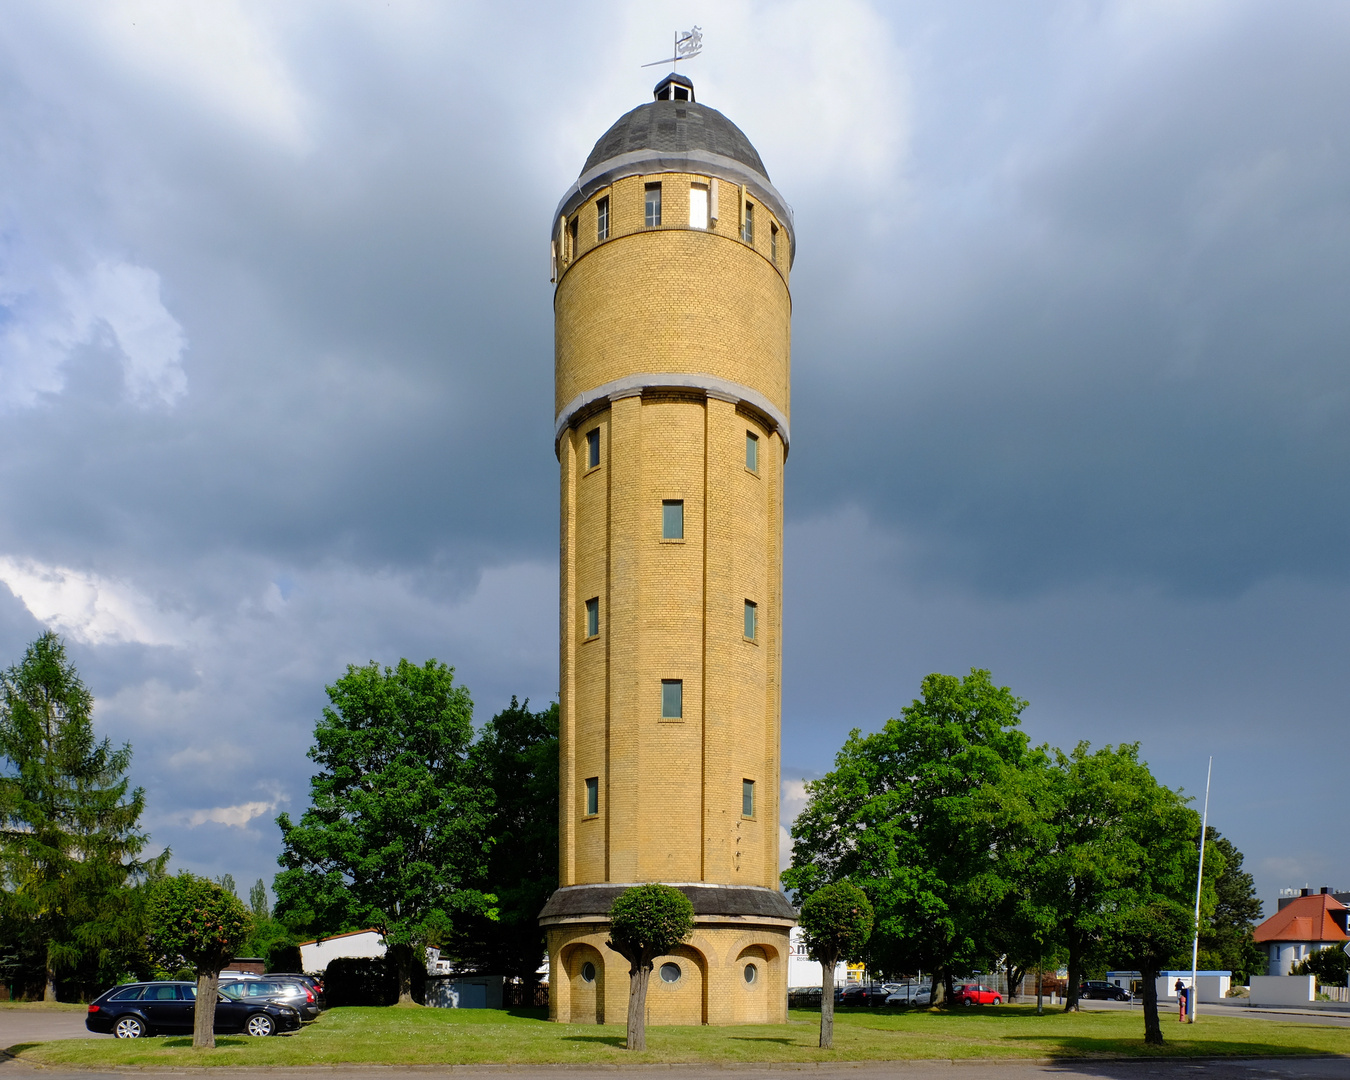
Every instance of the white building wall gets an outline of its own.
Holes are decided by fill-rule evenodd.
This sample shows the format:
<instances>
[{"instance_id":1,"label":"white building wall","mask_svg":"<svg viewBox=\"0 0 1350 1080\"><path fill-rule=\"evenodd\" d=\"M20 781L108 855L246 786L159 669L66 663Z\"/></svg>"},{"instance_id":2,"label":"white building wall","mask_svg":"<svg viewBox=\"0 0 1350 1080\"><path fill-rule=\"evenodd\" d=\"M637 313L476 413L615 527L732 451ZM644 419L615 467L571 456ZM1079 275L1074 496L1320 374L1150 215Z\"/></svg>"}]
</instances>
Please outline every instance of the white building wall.
<instances>
[{"instance_id":1,"label":"white building wall","mask_svg":"<svg viewBox=\"0 0 1350 1080\"><path fill-rule=\"evenodd\" d=\"M386 948L383 939L376 931L366 930L327 938L300 944L303 971L316 974L323 972L332 960L340 958L369 958L385 956Z\"/></svg>"},{"instance_id":2,"label":"white building wall","mask_svg":"<svg viewBox=\"0 0 1350 1080\"><path fill-rule=\"evenodd\" d=\"M823 973L821 964L809 958L800 928L794 926L790 932L790 951L788 969L788 987L818 987L822 985ZM836 965L834 976L834 985L838 987L845 985L847 974L847 965L841 962Z\"/></svg>"}]
</instances>

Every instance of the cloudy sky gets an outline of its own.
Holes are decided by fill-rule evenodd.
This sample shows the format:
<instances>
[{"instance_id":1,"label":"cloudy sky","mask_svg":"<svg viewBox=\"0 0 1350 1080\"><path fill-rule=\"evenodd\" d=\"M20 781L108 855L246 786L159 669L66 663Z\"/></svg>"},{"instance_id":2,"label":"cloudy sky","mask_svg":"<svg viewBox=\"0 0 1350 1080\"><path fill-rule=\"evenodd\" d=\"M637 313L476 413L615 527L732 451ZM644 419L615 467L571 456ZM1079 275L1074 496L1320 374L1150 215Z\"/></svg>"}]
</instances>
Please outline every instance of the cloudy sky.
<instances>
[{"instance_id":1,"label":"cloudy sky","mask_svg":"<svg viewBox=\"0 0 1350 1080\"><path fill-rule=\"evenodd\" d=\"M793 453L788 465L783 772L789 810L854 726L873 730L913 698L924 673L984 667L1026 699L1031 737L1059 745L1137 740L1162 781L1200 793L1214 754L1212 822L1245 852L1269 911L1282 886L1350 886L1350 842L1341 835L1350 662L1350 8L1330 2L995 2L439 3L47 2L0 11L0 583L0 664L13 663L44 626L61 631L97 699L98 730L135 746L134 780L148 789L148 827L180 866L248 881L275 873L277 811L304 809L310 735L328 684L352 661L443 658L472 690L480 720L517 695L548 702L556 681L556 464L552 451L550 214L601 132L648 94L674 28L700 24L707 50L688 67L700 97L743 127L796 214Z\"/></svg>"}]
</instances>

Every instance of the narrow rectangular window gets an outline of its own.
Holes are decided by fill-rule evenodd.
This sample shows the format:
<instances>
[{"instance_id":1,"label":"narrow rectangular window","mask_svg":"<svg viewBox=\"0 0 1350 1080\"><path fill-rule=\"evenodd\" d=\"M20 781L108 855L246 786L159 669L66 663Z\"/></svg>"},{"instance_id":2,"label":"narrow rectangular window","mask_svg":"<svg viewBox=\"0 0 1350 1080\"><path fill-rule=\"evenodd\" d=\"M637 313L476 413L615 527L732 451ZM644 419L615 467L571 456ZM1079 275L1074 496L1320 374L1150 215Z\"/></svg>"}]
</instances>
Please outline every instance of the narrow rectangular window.
<instances>
[{"instance_id":1,"label":"narrow rectangular window","mask_svg":"<svg viewBox=\"0 0 1350 1080\"><path fill-rule=\"evenodd\" d=\"M661 183L654 183L645 185L645 223L647 227L661 226Z\"/></svg>"},{"instance_id":2,"label":"narrow rectangular window","mask_svg":"<svg viewBox=\"0 0 1350 1080\"><path fill-rule=\"evenodd\" d=\"M662 680L662 719L682 719L682 680Z\"/></svg>"},{"instance_id":3,"label":"narrow rectangular window","mask_svg":"<svg viewBox=\"0 0 1350 1080\"><path fill-rule=\"evenodd\" d=\"M590 431L586 434L587 448L587 468L594 468L598 466L600 462L600 433L598 428Z\"/></svg>"},{"instance_id":4,"label":"narrow rectangular window","mask_svg":"<svg viewBox=\"0 0 1350 1080\"><path fill-rule=\"evenodd\" d=\"M577 217L573 217L568 226L570 258L574 260L577 256L578 248L578 226L579 222Z\"/></svg>"},{"instance_id":5,"label":"narrow rectangular window","mask_svg":"<svg viewBox=\"0 0 1350 1080\"><path fill-rule=\"evenodd\" d=\"M599 598L595 597L587 600L585 604L585 631L587 639L597 636L599 632Z\"/></svg>"},{"instance_id":6,"label":"narrow rectangular window","mask_svg":"<svg viewBox=\"0 0 1350 1080\"><path fill-rule=\"evenodd\" d=\"M608 195L599 199L596 204L597 216L597 242L606 240L609 235L609 210L610 204Z\"/></svg>"},{"instance_id":7,"label":"narrow rectangular window","mask_svg":"<svg viewBox=\"0 0 1350 1080\"><path fill-rule=\"evenodd\" d=\"M745 208L743 231L742 238L745 242L753 245L754 241L754 205L747 202Z\"/></svg>"},{"instance_id":8,"label":"narrow rectangular window","mask_svg":"<svg viewBox=\"0 0 1350 1080\"><path fill-rule=\"evenodd\" d=\"M708 226L708 186L703 184L692 184L690 191L690 226L695 229L706 230Z\"/></svg>"},{"instance_id":9,"label":"narrow rectangular window","mask_svg":"<svg viewBox=\"0 0 1350 1080\"><path fill-rule=\"evenodd\" d=\"M748 818L754 817L754 781L749 779L743 779L742 804L742 816Z\"/></svg>"},{"instance_id":10,"label":"narrow rectangular window","mask_svg":"<svg viewBox=\"0 0 1350 1080\"><path fill-rule=\"evenodd\" d=\"M746 468L754 472L758 472L758 437L754 432L746 431Z\"/></svg>"},{"instance_id":11,"label":"narrow rectangular window","mask_svg":"<svg viewBox=\"0 0 1350 1080\"><path fill-rule=\"evenodd\" d=\"M598 814L598 798L599 794L598 777L592 777L585 780L585 816L593 816Z\"/></svg>"},{"instance_id":12,"label":"narrow rectangular window","mask_svg":"<svg viewBox=\"0 0 1350 1080\"><path fill-rule=\"evenodd\" d=\"M744 604L744 635L747 639L755 640L757 636L757 604L747 599Z\"/></svg>"},{"instance_id":13,"label":"narrow rectangular window","mask_svg":"<svg viewBox=\"0 0 1350 1080\"><path fill-rule=\"evenodd\" d=\"M682 500L665 500L662 504L662 539L684 539L684 504Z\"/></svg>"},{"instance_id":14,"label":"narrow rectangular window","mask_svg":"<svg viewBox=\"0 0 1350 1080\"><path fill-rule=\"evenodd\" d=\"M778 260L778 226L771 224L770 233L771 261L776 264Z\"/></svg>"}]
</instances>

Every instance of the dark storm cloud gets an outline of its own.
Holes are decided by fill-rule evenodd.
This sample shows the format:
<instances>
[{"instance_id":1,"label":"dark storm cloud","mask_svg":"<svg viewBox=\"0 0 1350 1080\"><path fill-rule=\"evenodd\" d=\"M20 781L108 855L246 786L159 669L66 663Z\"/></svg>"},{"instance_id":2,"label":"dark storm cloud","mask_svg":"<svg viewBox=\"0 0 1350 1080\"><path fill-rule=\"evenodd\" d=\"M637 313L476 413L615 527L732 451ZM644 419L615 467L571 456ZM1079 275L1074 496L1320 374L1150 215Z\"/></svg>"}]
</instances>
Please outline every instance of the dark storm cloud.
<instances>
[{"instance_id":1,"label":"dark storm cloud","mask_svg":"<svg viewBox=\"0 0 1350 1080\"><path fill-rule=\"evenodd\" d=\"M798 320L793 503L802 510L855 501L906 531L916 572L974 581L991 593L1030 592L1059 583L1105 579L1156 583L1180 592L1234 593L1280 573L1343 581L1350 566L1350 337L1350 119L1341 104L1350 90L1350 26L1339 10L1307 5L1281 11L1247 8L1182 49L1166 47L1089 87L1047 128L1005 134L957 194L950 175L926 175L919 139L908 215L870 253L872 328ZM980 189L979 206L932 219ZM804 259L796 289L820 281ZM836 239L829 254L847 257Z\"/></svg>"},{"instance_id":2,"label":"dark storm cloud","mask_svg":"<svg viewBox=\"0 0 1350 1080\"><path fill-rule=\"evenodd\" d=\"M1350 856L1332 840L1289 853L1278 837L1300 818L1296 803L1256 788L1334 790L1333 758L1284 746L1271 724L1314 748L1342 722L1350 375L1345 354L1350 155L1347 16L1327 5L919 4L890 9L841 0L829 5L721 5L696 76L700 97L742 125L795 210L793 451L788 467L786 778L823 772L850 725L875 726L913 697L924 672L984 666L1033 702L1028 728L1058 744L1139 738L1165 781L1194 789L1208 751L1223 746L1221 817L1271 888ZM499 9L495 6L50 6L0 17L0 552L0 663L48 625L61 629L97 695L100 730L133 742L155 834L183 865L248 881L273 872L276 811L304 806L311 726L344 664L438 656L456 665L485 718L516 692L545 702L556 689L556 464L553 458L548 217L598 135L654 81L637 67L687 13L648 4ZM612 27L611 58L575 63L577 26Z\"/></svg>"}]
</instances>

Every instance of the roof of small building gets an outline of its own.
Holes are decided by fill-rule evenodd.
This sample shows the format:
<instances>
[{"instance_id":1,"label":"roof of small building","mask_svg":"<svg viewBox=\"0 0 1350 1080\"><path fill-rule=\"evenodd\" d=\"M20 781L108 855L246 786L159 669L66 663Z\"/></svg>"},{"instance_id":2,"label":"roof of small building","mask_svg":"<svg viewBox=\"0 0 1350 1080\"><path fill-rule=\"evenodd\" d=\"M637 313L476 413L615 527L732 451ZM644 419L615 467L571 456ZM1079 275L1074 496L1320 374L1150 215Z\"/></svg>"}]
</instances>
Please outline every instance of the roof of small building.
<instances>
[{"instance_id":1,"label":"roof of small building","mask_svg":"<svg viewBox=\"0 0 1350 1080\"><path fill-rule=\"evenodd\" d=\"M1256 927L1253 935L1256 942L1282 941L1301 942L1338 942L1347 940L1347 935L1331 916L1330 912L1344 910L1345 906L1328 894L1317 894L1298 898L1279 910Z\"/></svg>"},{"instance_id":2,"label":"roof of small building","mask_svg":"<svg viewBox=\"0 0 1350 1080\"><path fill-rule=\"evenodd\" d=\"M721 155L739 162L767 179L768 174L758 153L743 132L720 112L696 101L656 100L639 106L624 115L598 140L581 171L583 176L604 162L627 153L648 150L663 154L677 154L699 151Z\"/></svg>"}]
</instances>

